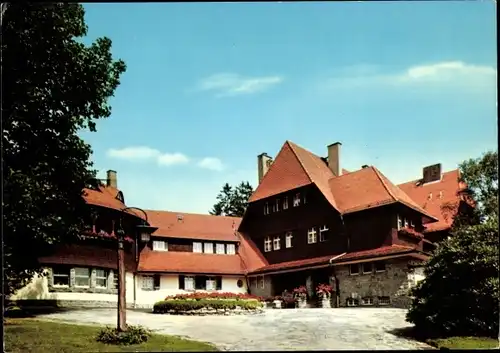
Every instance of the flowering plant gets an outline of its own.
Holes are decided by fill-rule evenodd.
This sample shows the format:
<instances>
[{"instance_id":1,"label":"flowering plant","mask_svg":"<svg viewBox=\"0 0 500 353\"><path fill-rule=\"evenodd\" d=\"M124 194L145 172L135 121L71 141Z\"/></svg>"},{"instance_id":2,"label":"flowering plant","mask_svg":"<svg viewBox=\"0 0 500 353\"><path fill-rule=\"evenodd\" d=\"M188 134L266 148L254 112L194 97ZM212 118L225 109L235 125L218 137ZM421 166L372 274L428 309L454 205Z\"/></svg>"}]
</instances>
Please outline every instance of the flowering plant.
<instances>
[{"instance_id":1,"label":"flowering plant","mask_svg":"<svg viewBox=\"0 0 500 353\"><path fill-rule=\"evenodd\" d=\"M304 286L299 286L293 290L294 296L299 299L303 299L303 300L307 299L307 288Z\"/></svg>"},{"instance_id":2,"label":"flowering plant","mask_svg":"<svg viewBox=\"0 0 500 353\"><path fill-rule=\"evenodd\" d=\"M316 294L320 297L324 296L329 297L331 293L333 290L331 286L327 284L319 284L316 288Z\"/></svg>"}]
</instances>

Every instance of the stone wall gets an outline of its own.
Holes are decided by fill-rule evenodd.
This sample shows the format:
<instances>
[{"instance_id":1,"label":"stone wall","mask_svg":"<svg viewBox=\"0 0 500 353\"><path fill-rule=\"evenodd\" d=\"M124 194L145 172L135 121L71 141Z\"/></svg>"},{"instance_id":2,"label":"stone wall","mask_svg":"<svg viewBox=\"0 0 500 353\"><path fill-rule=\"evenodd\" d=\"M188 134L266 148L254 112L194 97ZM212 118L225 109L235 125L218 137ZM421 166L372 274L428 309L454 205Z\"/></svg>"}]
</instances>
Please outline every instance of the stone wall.
<instances>
[{"instance_id":1,"label":"stone wall","mask_svg":"<svg viewBox=\"0 0 500 353\"><path fill-rule=\"evenodd\" d=\"M250 288L250 293L254 295L265 297L269 297L270 296L275 295L273 289L272 280L271 276L267 275L268 276L258 276L249 278Z\"/></svg>"},{"instance_id":2,"label":"stone wall","mask_svg":"<svg viewBox=\"0 0 500 353\"><path fill-rule=\"evenodd\" d=\"M412 268L408 265L408 261L403 259L395 259L386 262L386 269L382 272L377 272L373 271L368 274L363 274L361 270L358 275L350 275L348 265L340 266L336 268L337 277L339 281L340 296L339 304L342 308L348 306L348 299L352 297L355 306L365 306L362 302L362 298L372 298L373 304L364 304L367 306L386 306L404 308L408 308L411 302L409 295L409 289L414 286L417 282L423 278L421 268ZM380 301L380 297L389 297L390 303Z\"/></svg>"}]
</instances>

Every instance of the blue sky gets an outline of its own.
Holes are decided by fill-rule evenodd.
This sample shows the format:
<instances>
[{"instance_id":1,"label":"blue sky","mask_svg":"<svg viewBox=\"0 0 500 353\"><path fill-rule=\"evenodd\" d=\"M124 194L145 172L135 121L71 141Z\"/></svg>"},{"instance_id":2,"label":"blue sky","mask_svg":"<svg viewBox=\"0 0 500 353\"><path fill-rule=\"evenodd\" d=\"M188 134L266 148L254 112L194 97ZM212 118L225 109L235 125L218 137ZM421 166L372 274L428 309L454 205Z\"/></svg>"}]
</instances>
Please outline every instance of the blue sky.
<instances>
[{"instance_id":1,"label":"blue sky","mask_svg":"<svg viewBox=\"0 0 500 353\"><path fill-rule=\"evenodd\" d=\"M342 142L341 166L354 171L364 164L375 165L395 183L417 179L426 165L442 162L444 170L454 169L463 160L497 147L495 6L493 1L467 2L440 2L270 3L112 3L84 4L89 32L87 42L106 35L113 41L113 56L125 60L127 69L112 101L112 116L97 123L98 132L81 134L94 149L93 160L102 178L108 168L118 171L118 187L123 190L127 205L150 209L206 213L215 202L216 195L226 181L232 184L245 180L257 185L256 156L262 152L275 156L285 141L290 140L321 156L326 156L328 143Z\"/></svg>"}]
</instances>

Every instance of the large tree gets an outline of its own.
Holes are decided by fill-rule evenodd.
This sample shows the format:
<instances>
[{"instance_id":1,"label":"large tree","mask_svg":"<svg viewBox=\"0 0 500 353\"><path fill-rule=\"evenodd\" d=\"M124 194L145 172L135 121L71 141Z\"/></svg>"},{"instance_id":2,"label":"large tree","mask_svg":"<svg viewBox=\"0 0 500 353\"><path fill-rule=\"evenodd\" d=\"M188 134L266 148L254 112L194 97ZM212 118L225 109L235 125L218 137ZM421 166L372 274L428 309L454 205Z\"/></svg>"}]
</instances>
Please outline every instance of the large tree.
<instances>
[{"instance_id":1,"label":"large tree","mask_svg":"<svg viewBox=\"0 0 500 353\"><path fill-rule=\"evenodd\" d=\"M209 214L216 215L242 217L248 205L248 201L253 192L252 186L247 182L242 182L238 185L233 187L226 183L217 197L217 203L213 207Z\"/></svg>"},{"instance_id":2,"label":"large tree","mask_svg":"<svg viewBox=\"0 0 500 353\"><path fill-rule=\"evenodd\" d=\"M91 148L77 134L84 129L96 131L95 120L110 116L111 110L108 101L119 84L119 78L125 70L125 62L113 60L111 53L111 41L107 38L99 38L88 47L80 40L87 35L83 6L75 3L38 4L34 3L11 3L2 14L2 125L3 212L4 278L4 293L8 295L26 283L40 268L37 258L53 244L70 240L76 236L83 223L87 210L83 196L83 188L92 185L95 175L91 161Z\"/></svg>"},{"instance_id":3,"label":"large tree","mask_svg":"<svg viewBox=\"0 0 500 353\"><path fill-rule=\"evenodd\" d=\"M414 323L418 330L428 336L454 336L497 335L499 328L499 275L498 192L498 152L489 152L478 158L465 161L460 165L461 177L467 184L473 196L476 205L475 214L470 217L468 222L463 218L453 224L451 237L441 243L425 267L426 278L413 290L414 301L407 315L408 321Z\"/></svg>"}]
</instances>

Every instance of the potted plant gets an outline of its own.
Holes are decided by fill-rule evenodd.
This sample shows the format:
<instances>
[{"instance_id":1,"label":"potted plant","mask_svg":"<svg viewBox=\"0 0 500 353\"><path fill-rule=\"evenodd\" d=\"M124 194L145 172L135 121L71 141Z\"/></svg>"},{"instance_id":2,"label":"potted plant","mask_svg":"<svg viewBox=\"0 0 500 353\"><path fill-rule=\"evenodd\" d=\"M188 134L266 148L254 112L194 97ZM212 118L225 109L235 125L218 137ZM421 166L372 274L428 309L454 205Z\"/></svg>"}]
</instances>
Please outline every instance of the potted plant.
<instances>
[{"instance_id":1,"label":"potted plant","mask_svg":"<svg viewBox=\"0 0 500 353\"><path fill-rule=\"evenodd\" d=\"M296 298L297 302L297 307L300 308L305 308L307 305L307 288L304 286L299 286L293 290L294 296Z\"/></svg>"},{"instance_id":2,"label":"potted plant","mask_svg":"<svg viewBox=\"0 0 500 353\"><path fill-rule=\"evenodd\" d=\"M282 304L283 298L280 296L275 296L274 299L273 304L274 302L274 308L276 309L280 309L282 308Z\"/></svg>"},{"instance_id":3,"label":"potted plant","mask_svg":"<svg viewBox=\"0 0 500 353\"><path fill-rule=\"evenodd\" d=\"M331 286L327 284L319 284L316 288L316 294L320 300L320 307L325 308L331 308L331 304L330 300L331 298L331 294L333 290Z\"/></svg>"}]
</instances>

